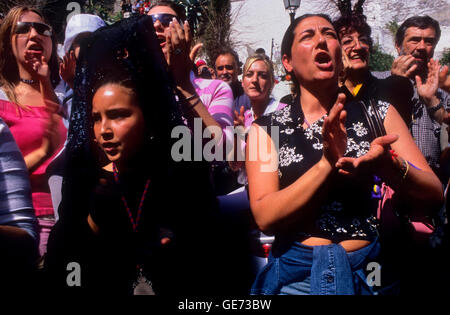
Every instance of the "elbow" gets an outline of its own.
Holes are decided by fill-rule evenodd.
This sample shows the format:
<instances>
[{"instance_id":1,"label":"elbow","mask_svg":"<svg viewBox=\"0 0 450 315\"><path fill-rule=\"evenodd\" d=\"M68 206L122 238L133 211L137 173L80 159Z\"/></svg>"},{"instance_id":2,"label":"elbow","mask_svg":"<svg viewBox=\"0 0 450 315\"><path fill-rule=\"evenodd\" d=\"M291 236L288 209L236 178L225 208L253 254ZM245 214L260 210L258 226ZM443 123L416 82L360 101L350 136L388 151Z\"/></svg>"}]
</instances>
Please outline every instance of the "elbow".
<instances>
[{"instance_id":1,"label":"elbow","mask_svg":"<svg viewBox=\"0 0 450 315\"><path fill-rule=\"evenodd\" d=\"M258 209L258 206L253 206L251 207L254 219L257 226L260 231L269 236L271 236L275 234L275 222L269 218L266 212L267 211L261 210L263 209Z\"/></svg>"}]
</instances>

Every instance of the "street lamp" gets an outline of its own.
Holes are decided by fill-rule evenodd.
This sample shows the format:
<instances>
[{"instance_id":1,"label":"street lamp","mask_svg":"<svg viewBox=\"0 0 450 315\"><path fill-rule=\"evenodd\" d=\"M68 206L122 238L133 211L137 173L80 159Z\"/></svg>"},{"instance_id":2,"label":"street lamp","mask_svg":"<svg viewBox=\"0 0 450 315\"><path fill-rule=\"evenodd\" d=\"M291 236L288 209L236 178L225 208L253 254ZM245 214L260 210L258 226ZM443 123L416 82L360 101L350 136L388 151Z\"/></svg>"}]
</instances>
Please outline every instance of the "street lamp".
<instances>
[{"instance_id":1,"label":"street lamp","mask_svg":"<svg viewBox=\"0 0 450 315\"><path fill-rule=\"evenodd\" d=\"M290 20L291 18L291 24L293 23L295 15L296 10L300 7L300 4L301 0L282 0L284 1L284 5L286 10L289 10Z\"/></svg>"}]
</instances>

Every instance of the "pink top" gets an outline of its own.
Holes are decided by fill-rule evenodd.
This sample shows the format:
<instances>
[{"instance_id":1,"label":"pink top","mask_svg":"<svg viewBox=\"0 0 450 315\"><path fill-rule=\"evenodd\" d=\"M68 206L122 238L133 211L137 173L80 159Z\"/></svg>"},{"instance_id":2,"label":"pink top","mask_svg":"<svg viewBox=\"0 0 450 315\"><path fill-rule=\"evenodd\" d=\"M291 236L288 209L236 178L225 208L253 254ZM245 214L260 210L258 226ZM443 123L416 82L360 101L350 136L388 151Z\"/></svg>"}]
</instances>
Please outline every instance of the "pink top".
<instances>
[{"instance_id":1,"label":"pink top","mask_svg":"<svg viewBox=\"0 0 450 315\"><path fill-rule=\"evenodd\" d=\"M0 117L5 121L14 137L17 144L23 156L27 155L40 147L44 136L49 114L44 107L28 106L30 110L25 110L14 104L8 101L0 100ZM37 216L52 215L54 214L48 183L45 173L48 165L63 146L66 138L67 131L61 119L58 127L60 138L60 143L54 155L41 164L30 176L30 180L32 192L32 199L35 212Z\"/></svg>"},{"instance_id":2,"label":"pink top","mask_svg":"<svg viewBox=\"0 0 450 315\"><path fill-rule=\"evenodd\" d=\"M191 81L195 88L197 93L210 114L222 128L223 132L223 140L228 139L233 139L232 131L226 129L227 126L233 126L233 116L232 112L233 104L233 94L231 89L228 84L220 80L211 80L194 77L193 72L191 72Z\"/></svg>"}]
</instances>

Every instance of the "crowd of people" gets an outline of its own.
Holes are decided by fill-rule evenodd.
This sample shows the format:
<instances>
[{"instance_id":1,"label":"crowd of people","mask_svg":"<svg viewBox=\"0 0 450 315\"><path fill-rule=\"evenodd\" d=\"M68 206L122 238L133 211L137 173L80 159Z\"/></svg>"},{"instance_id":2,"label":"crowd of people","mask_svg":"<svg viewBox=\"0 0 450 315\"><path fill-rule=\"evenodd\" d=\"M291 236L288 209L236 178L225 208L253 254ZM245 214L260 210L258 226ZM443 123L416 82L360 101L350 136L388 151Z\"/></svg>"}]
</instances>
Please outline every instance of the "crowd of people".
<instances>
[{"instance_id":1,"label":"crowd of people","mask_svg":"<svg viewBox=\"0 0 450 315\"><path fill-rule=\"evenodd\" d=\"M339 5L341 15L333 21L325 14L305 14L295 19L285 32L281 47L282 63L291 82L291 92L279 99L272 93L276 84L273 62L262 50L248 56L242 67L237 53L230 47L222 47L210 64L196 57L202 45L194 42L184 8L168 0L121 2L122 11L131 15L109 26L100 17L88 14L73 15L66 25L63 56L58 56L53 28L38 9L20 5L5 13L0 28L0 291L142 295L303 295L307 294L384 295L447 294L445 281L450 279L446 257L450 248L448 231L450 160L450 82L448 68L432 57L441 34L439 23L429 16L410 16L400 25L394 41L398 54L389 72L371 72L369 66L372 48L371 29L360 6ZM273 237L269 243L252 238L256 234ZM262 265L255 263L255 256L266 260ZM379 273L371 274L374 263Z\"/></svg>"}]
</instances>

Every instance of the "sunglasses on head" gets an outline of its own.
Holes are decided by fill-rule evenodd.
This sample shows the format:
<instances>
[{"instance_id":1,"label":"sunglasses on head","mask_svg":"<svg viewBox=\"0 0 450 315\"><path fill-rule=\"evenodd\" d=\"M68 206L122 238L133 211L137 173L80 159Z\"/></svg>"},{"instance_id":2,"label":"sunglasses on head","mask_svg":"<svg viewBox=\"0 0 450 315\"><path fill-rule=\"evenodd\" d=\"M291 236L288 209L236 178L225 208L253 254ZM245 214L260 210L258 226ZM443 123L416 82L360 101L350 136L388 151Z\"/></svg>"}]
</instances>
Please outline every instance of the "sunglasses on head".
<instances>
[{"instance_id":1,"label":"sunglasses on head","mask_svg":"<svg viewBox=\"0 0 450 315\"><path fill-rule=\"evenodd\" d=\"M52 30L51 26L48 25L43 23L35 22L19 22L16 24L15 33L18 34L26 34L30 32L31 28L34 28L39 35L48 36L52 36Z\"/></svg>"},{"instance_id":2,"label":"sunglasses on head","mask_svg":"<svg viewBox=\"0 0 450 315\"><path fill-rule=\"evenodd\" d=\"M234 66L232 65L223 65L221 66L217 66L216 69L220 71L221 71L225 68L228 70L233 70L234 68Z\"/></svg>"},{"instance_id":3,"label":"sunglasses on head","mask_svg":"<svg viewBox=\"0 0 450 315\"><path fill-rule=\"evenodd\" d=\"M182 24L181 20L177 18L177 16L171 14L163 13L161 14L155 14L149 15L152 17L153 23L156 23L156 21L160 21L160 22L164 27L168 27L170 23L171 21L172 23L173 18L176 18L178 22L182 25Z\"/></svg>"}]
</instances>

